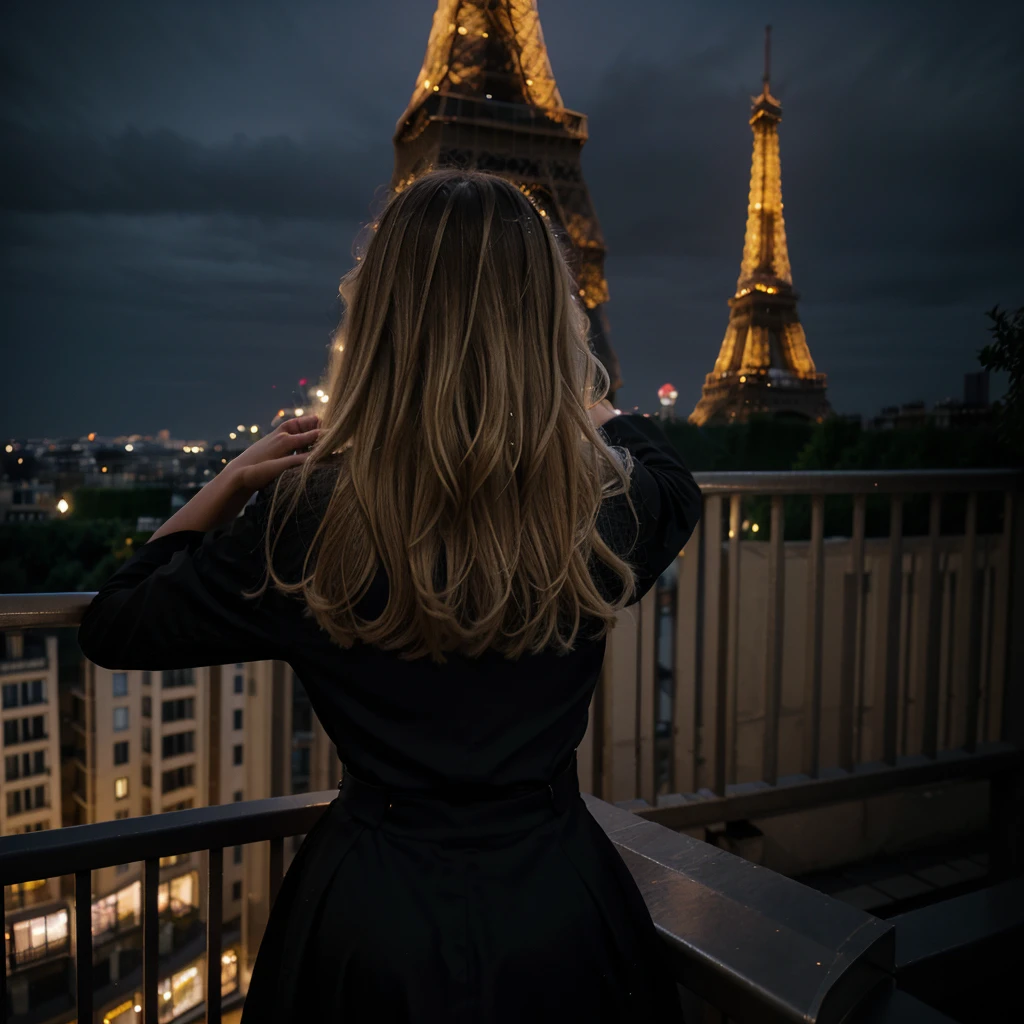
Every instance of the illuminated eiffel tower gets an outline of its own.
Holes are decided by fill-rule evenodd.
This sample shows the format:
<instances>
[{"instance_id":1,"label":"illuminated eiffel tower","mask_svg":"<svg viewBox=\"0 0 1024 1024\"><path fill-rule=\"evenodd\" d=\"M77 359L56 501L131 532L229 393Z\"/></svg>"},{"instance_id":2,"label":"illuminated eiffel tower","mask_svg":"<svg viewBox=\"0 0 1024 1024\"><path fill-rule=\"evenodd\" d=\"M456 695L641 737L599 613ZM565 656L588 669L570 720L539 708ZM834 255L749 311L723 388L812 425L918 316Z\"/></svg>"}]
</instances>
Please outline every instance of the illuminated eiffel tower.
<instances>
[{"instance_id":1,"label":"illuminated eiffel tower","mask_svg":"<svg viewBox=\"0 0 1024 1024\"><path fill-rule=\"evenodd\" d=\"M754 98L750 123L754 137L746 232L740 273L735 294L728 302L731 314L714 370L706 377L702 396L688 419L697 425L745 422L753 413L821 421L831 410L826 398L827 376L816 371L797 312L798 295L793 288L783 215L778 127L781 120L781 104L770 93L770 26L765 36L765 65L762 94Z\"/></svg>"},{"instance_id":2,"label":"illuminated eiffel tower","mask_svg":"<svg viewBox=\"0 0 1024 1024\"><path fill-rule=\"evenodd\" d=\"M589 313L593 349L610 374L610 398L622 385L618 361L610 342L604 307L609 295L604 273L605 244L580 167L580 152L588 137L586 116L564 108L549 62L535 0L439 0L423 64L410 102L398 123L394 137L395 163L391 187L397 191L430 169L446 166L487 171L509 178L534 200L540 210L565 232L581 297Z\"/></svg>"}]
</instances>

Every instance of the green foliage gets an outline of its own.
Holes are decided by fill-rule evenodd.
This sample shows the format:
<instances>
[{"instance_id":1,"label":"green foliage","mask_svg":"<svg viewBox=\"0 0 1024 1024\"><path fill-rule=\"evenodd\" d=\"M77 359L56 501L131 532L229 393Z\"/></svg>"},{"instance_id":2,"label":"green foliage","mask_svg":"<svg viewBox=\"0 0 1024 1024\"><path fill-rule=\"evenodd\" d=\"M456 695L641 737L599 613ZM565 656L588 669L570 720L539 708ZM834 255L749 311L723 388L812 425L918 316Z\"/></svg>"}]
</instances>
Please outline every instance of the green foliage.
<instances>
[{"instance_id":1,"label":"green foliage","mask_svg":"<svg viewBox=\"0 0 1024 1024\"><path fill-rule=\"evenodd\" d=\"M96 590L148 537L147 533L135 534L133 524L107 520L53 520L43 523L10 523L0 525L0 549L11 554L0 563L0 593L16 593Z\"/></svg>"},{"instance_id":2,"label":"green foliage","mask_svg":"<svg viewBox=\"0 0 1024 1024\"><path fill-rule=\"evenodd\" d=\"M1016 461L1020 461L1024 452L1024 306L1012 313L1002 310L997 306L986 314L992 322L989 330L994 340L980 350L978 358L982 367L991 371L1008 373L1009 387L1004 399L996 405L997 418L1002 439L1016 455Z\"/></svg>"},{"instance_id":3,"label":"green foliage","mask_svg":"<svg viewBox=\"0 0 1024 1024\"><path fill-rule=\"evenodd\" d=\"M71 501L71 516L79 520L125 520L134 522L140 516L167 518L171 515L171 490L167 488L140 487L131 489L99 488L82 488L75 491Z\"/></svg>"},{"instance_id":4,"label":"green foliage","mask_svg":"<svg viewBox=\"0 0 1024 1024\"><path fill-rule=\"evenodd\" d=\"M803 421L752 418L749 423L726 426L708 426L698 427L687 422L671 421L665 424L666 433L686 459L688 467L695 472L742 470L780 471L792 468L795 459L812 438L819 425Z\"/></svg>"}]
</instances>

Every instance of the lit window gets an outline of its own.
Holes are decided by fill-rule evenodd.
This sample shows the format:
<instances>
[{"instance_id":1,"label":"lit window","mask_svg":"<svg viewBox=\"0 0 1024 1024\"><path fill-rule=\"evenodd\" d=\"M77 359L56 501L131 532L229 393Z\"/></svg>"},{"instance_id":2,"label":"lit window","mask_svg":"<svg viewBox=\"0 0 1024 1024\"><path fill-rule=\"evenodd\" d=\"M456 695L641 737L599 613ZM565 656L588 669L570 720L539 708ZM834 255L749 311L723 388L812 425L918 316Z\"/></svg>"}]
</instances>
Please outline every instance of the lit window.
<instances>
[{"instance_id":1,"label":"lit window","mask_svg":"<svg viewBox=\"0 0 1024 1024\"><path fill-rule=\"evenodd\" d=\"M115 799L121 800L127 797L129 790L129 778L126 776L116 778L114 783Z\"/></svg>"}]
</instances>

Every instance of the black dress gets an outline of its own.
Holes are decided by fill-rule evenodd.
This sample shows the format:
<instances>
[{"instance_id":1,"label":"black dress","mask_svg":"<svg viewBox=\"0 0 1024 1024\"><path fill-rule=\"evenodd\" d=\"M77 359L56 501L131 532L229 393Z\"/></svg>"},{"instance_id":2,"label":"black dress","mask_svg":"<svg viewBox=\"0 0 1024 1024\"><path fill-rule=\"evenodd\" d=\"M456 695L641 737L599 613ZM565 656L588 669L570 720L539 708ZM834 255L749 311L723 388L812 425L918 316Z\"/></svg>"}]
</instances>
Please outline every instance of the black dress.
<instances>
[{"instance_id":1,"label":"black dress","mask_svg":"<svg viewBox=\"0 0 1024 1024\"><path fill-rule=\"evenodd\" d=\"M532 655L513 663L498 656L452 657L443 667L358 644L346 651L331 643L298 602L271 590L255 602L240 595L262 579L266 498L262 494L234 523L207 533L179 532L150 542L107 583L86 612L78 637L85 655L105 668L154 670L273 659L291 663L345 766L342 790L295 856L271 915L247 995L243 1022L343 1021L349 1024L547 1022L668 1022L680 1019L676 994L647 908L621 858L579 798L574 753L586 730L588 709L604 655L605 641L586 640L569 655ZM700 516L700 490L657 424L641 416L620 415L602 428L610 444L630 449L635 461L631 495L641 522L631 522L622 496L604 502L600 520L601 534L636 566L639 599L676 557ZM317 507L309 501L274 557L299 560L312 535ZM364 601L382 608L388 584L379 576Z\"/></svg>"}]
</instances>

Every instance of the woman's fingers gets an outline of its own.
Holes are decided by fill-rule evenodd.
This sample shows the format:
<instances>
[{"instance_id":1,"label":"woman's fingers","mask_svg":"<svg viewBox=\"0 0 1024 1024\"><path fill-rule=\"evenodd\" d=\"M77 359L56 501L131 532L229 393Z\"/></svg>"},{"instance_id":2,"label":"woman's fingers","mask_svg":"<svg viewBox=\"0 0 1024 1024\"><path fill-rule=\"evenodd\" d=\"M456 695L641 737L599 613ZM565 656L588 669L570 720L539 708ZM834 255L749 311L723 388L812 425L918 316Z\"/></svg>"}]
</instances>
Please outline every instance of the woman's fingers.
<instances>
[{"instance_id":1,"label":"woman's fingers","mask_svg":"<svg viewBox=\"0 0 1024 1024\"><path fill-rule=\"evenodd\" d=\"M315 443L321 431L317 428L300 433L285 433L281 435L281 440L278 446L285 451L290 451L308 447Z\"/></svg>"},{"instance_id":2,"label":"woman's fingers","mask_svg":"<svg viewBox=\"0 0 1024 1024\"><path fill-rule=\"evenodd\" d=\"M278 429L284 433L289 434L294 434L306 432L318 426L319 422L319 417L315 414L309 414L307 415L284 421Z\"/></svg>"}]
</instances>

